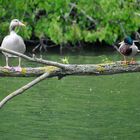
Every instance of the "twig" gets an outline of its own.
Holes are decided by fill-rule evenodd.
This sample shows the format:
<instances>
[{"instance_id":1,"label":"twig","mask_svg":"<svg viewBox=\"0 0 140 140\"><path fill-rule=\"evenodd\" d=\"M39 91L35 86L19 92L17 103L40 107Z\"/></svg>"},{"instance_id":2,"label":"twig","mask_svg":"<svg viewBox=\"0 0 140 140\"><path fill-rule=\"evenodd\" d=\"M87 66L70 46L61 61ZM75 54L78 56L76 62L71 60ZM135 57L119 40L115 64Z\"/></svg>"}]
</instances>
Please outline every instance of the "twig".
<instances>
[{"instance_id":1,"label":"twig","mask_svg":"<svg viewBox=\"0 0 140 140\"><path fill-rule=\"evenodd\" d=\"M133 14L140 16L140 13L136 13L136 12Z\"/></svg>"},{"instance_id":2,"label":"twig","mask_svg":"<svg viewBox=\"0 0 140 140\"><path fill-rule=\"evenodd\" d=\"M32 52L36 52L34 51L39 48L41 44L40 43L36 46L35 47L32 51Z\"/></svg>"},{"instance_id":3,"label":"twig","mask_svg":"<svg viewBox=\"0 0 140 140\"><path fill-rule=\"evenodd\" d=\"M74 7L80 10L82 14L92 22L96 24L97 24L97 21L90 16L86 14L86 12L82 9L81 9L74 3L70 3L70 6Z\"/></svg>"},{"instance_id":4,"label":"twig","mask_svg":"<svg viewBox=\"0 0 140 140\"><path fill-rule=\"evenodd\" d=\"M54 66L65 69L67 66L66 64L58 63L58 62L43 60L45 59L32 58L23 54L10 50L3 48L0 47L0 51L3 51L17 56L21 57L30 61L39 63L48 65L53 66Z\"/></svg>"},{"instance_id":5,"label":"twig","mask_svg":"<svg viewBox=\"0 0 140 140\"><path fill-rule=\"evenodd\" d=\"M5 104L10 100L16 96L20 94L21 94L28 89L30 89L30 88L38 83L43 80L47 78L48 76L49 78L50 73L44 73L44 74L32 81L26 85L25 85L12 93L11 93L7 96L1 101L0 102L0 110L4 105Z\"/></svg>"},{"instance_id":6,"label":"twig","mask_svg":"<svg viewBox=\"0 0 140 140\"><path fill-rule=\"evenodd\" d=\"M122 32L124 35L124 37L128 36L126 34L126 32L121 22L119 23L120 25L120 29L121 27Z\"/></svg>"},{"instance_id":7,"label":"twig","mask_svg":"<svg viewBox=\"0 0 140 140\"><path fill-rule=\"evenodd\" d=\"M138 31L134 34L136 35L136 38L139 42L140 40L140 33Z\"/></svg>"}]
</instances>

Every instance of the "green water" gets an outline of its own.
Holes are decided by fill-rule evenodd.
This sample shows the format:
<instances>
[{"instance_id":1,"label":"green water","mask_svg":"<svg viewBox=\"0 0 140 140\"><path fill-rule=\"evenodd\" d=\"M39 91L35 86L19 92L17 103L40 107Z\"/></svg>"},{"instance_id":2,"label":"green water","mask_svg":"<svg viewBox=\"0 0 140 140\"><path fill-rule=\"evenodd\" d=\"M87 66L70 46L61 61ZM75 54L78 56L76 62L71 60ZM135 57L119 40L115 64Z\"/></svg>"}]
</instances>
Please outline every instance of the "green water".
<instances>
[{"instance_id":1,"label":"green water","mask_svg":"<svg viewBox=\"0 0 140 140\"><path fill-rule=\"evenodd\" d=\"M59 81L57 78L48 79L40 83L32 88L21 95L8 102L0 112L0 140L139 140L140 138L140 73L131 73L129 74L123 74L107 76L72 76L66 77ZM0 78L0 99L7 95L18 88L35 78ZM106 60L119 60L120 56L116 54L111 55L109 54L104 54L100 55L86 55L82 56L78 55L69 56L69 63L98 63L102 62ZM51 60L60 61L60 57L57 55L48 55L47 59ZM31 63L23 61L25 67L27 65L36 66L36 64ZM0 63L0 65L4 65L4 58L0 56L2 60ZM16 64L15 60L13 63Z\"/></svg>"}]
</instances>

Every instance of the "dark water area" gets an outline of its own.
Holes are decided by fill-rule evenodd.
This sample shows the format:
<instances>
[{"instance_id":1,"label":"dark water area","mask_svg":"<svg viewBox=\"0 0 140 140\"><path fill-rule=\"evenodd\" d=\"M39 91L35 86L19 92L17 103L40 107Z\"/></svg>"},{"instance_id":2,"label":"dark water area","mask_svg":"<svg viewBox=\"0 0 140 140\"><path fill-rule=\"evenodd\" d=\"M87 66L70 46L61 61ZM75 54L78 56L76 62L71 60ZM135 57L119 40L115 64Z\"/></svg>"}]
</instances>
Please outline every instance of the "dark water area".
<instances>
[{"instance_id":1,"label":"dark water area","mask_svg":"<svg viewBox=\"0 0 140 140\"><path fill-rule=\"evenodd\" d=\"M96 41L95 43L81 42L73 43L75 44L69 43L62 45L64 46L54 44L54 43L50 41L49 41L46 42L45 40L44 45L46 45L47 52L49 53L62 54L60 55L71 54L84 54L82 55L89 53L96 53L99 54L97 53L111 52L109 53L116 51L113 46L108 44L103 41L103 42ZM27 47L26 46L27 52L32 52L33 49L38 45L39 45L40 41L38 40L26 40L25 43ZM40 48L39 46L38 49L36 49L35 53L40 53L40 51L42 52L41 53L45 51L43 47L42 50L40 50Z\"/></svg>"}]
</instances>

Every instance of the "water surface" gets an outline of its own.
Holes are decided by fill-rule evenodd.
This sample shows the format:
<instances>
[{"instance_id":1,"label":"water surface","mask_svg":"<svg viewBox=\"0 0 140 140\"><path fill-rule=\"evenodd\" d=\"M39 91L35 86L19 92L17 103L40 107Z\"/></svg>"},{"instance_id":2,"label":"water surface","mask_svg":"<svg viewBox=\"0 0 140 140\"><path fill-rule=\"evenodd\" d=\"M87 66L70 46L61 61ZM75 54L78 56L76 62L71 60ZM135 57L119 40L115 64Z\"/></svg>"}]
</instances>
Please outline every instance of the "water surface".
<instances>
[{"instance_id":1,"label":"water surface","mask_svg":"<svg viewBox=\"0 0 140 140\"><path fill-rule=\"evenodd\" d=\"M2 110L0 110L0 140L115 140L139 140L140 136L140 73L130 73L128 74L122 74L106 76L69 76L59 80L56 78L48 79L35 86L21 95L8 102ZM111 54L94 55L88 54L83 56L79 55L67 55L70 63L101 63L107 61L116 61L122 58L116 54L109 55ZM0 99L27 83L35 78L4 78L0 77ZM59 55L46 55L48 56L43 56L49 60L60 61L64 56L60 57ZM36 66L36 64L25 61L23 61L23 66ZM1 59L0 65L4 65L4 57L0 55ZM13 65L17 64L16 60L11 60Z\"/></svg>"}]
</instances>

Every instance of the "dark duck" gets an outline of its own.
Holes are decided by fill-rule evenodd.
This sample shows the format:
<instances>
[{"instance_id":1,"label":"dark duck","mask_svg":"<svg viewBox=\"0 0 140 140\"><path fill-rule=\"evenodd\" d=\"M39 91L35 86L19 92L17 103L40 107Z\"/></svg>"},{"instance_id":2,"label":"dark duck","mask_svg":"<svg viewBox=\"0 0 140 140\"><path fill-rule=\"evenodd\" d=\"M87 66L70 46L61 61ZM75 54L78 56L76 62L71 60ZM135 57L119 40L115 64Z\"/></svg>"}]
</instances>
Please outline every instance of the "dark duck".
<instances>
[{"instance_id":1,"label":"dark duck","mask_svg":"<svg viewBox=\"0 0 140 140\"><path fill-rule=\"evenodd\" d=\"M140 51L136 45L135 46L135 41L130 37L126 37L123 41L119 43L120 45L119 49L117 50L123 55L124 59L123 63L126 64L130 62L126 60L127 57L131 57L130 65L131 64L135 64L136 63L134 59L134 57L139 51L140 53Z\"/></svg>"}]
</instances>

